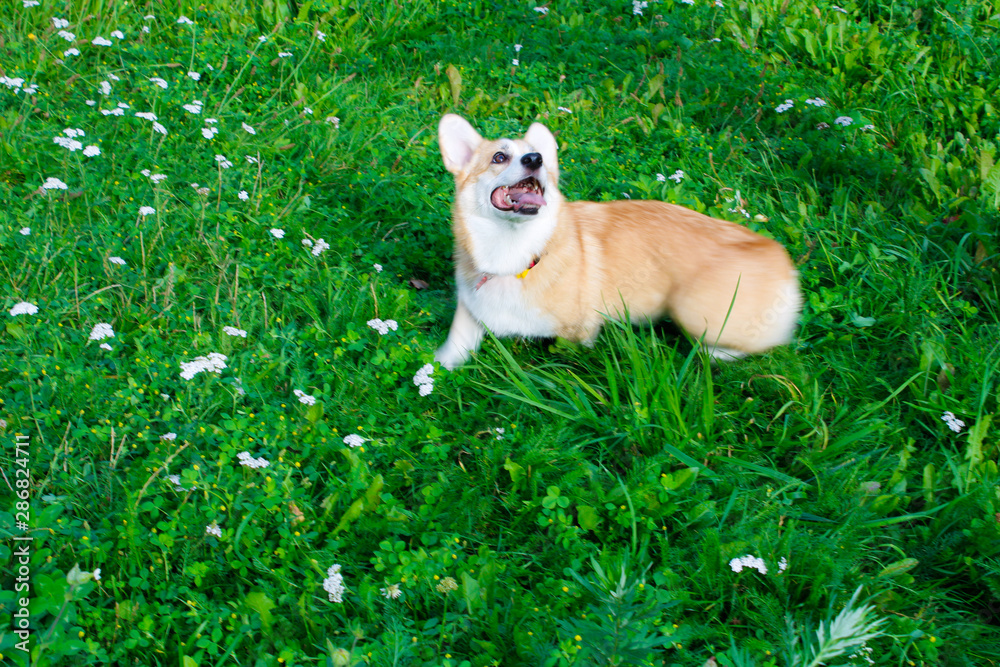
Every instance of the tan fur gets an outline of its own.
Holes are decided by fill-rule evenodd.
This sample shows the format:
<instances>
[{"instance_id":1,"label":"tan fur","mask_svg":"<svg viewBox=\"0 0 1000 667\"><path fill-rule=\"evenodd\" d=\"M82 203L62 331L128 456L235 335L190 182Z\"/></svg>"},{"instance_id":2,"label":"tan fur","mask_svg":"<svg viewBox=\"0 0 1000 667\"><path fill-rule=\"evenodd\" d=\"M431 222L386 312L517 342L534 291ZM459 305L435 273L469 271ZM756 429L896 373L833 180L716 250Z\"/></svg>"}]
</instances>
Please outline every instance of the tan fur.
<instances>
[{"instance_id":1,"label":"tan fur","mask_svg":"<svg viewBox=\"0 0 1000 667\"><path fill-rule=\"evenodd\" d=\"M442 152L457 184L453 215L456 268L460 303L475 321L489 325L493 316L501 335L555 335L589 344L595 341L605 317L621 318L626 309L634 323L647 322L667 316L705 344L714 356L724 359L762 351L790 340L801 302L795 268L783 246L737 224L713 218L679 206L656 201L566 202L559 193L554 137L542 126L535 123L523 140L484 141L458 116L445 116L440 125ZM515 163L528 152L543 155L544 205L535 216L499 213L485 194L498 183L508 185L519 180ZM462 352L460 324L458 313L450 337L437 356L449 368L461 363L478 345L478 338ZM500 150L511 155L508 165L493 165L490 158ZM520 278L516 277L535 257L539 262ZM509 307L511 313L494 313Z\"/></svg>"}]
</instances>

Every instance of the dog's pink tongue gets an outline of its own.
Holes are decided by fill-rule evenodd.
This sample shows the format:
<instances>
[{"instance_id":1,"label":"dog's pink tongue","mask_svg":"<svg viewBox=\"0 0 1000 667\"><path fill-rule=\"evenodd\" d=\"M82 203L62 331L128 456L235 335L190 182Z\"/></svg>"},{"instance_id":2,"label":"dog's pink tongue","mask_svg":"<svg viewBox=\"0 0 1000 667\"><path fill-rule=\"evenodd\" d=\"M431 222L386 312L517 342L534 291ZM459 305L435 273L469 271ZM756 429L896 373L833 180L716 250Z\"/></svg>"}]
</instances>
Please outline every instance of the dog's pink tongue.
<instances>
[{"instance_id":1,"label":"dog's pink tongue","mask_svg":"<svg viewBox=\"0 0 1000 667\"><path fill-rule=\"evenodd\" d=\"M546 205L546 201L541 194L533 192L524 192L522 193L512 193L509 195L514 205L514 211L526 206L536 208Z\"/></svg>"}]
</instances>

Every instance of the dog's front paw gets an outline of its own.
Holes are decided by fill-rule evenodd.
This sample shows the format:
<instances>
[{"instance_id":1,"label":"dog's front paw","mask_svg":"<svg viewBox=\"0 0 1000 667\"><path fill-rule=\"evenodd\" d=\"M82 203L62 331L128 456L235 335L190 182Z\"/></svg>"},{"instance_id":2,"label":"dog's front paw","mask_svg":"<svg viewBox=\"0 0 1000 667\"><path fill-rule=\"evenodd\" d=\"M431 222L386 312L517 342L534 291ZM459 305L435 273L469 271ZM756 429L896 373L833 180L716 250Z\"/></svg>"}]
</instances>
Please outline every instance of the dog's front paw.
<instances>
[{"instance_id":1,"label":"dog's front paw","mask_svg":"<svg viewBox=\"0 0 1000 667\"><path fill-rule=\"evenodd\" d=\"M450 371L464 364L470 356L468 352L456 345L445 342L436 352L434 356L435 361L439 362L443 367Z\"/></svg>"}]
</instances>

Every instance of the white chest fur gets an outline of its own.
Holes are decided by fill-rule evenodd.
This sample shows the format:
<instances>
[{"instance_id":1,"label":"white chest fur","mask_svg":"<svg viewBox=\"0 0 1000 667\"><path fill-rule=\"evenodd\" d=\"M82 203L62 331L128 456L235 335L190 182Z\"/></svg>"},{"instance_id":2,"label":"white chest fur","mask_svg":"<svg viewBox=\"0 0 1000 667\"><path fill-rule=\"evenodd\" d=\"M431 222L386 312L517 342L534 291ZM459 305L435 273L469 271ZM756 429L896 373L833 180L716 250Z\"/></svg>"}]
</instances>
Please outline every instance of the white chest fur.
<instances>
[{"instance_id":1,"label":"white chest fur","mask_svg":"<svg viewBox=\"0 0 1000 667\"><path fill-rule=\"evenodd\" d=\"M555 320L531 300L524 288L524 280L512 275L498 276L487 276L485 281L481 278L473 285L459 278L459 298L466 306L475 319L484 325L497 336L513 336L546 337L555 335Z\"/></svg>"}]
</instances>

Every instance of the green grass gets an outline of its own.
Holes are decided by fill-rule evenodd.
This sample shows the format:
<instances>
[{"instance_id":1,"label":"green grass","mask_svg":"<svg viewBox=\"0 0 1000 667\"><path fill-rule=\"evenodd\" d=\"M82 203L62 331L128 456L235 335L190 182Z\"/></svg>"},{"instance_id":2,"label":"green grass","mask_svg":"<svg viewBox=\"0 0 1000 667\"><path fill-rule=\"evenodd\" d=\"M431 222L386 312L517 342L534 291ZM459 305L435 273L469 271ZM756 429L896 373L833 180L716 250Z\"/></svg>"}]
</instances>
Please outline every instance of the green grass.
<instances>
[{"instance_id":1,"label":"green grass","mask_svg":"<svg viewBox=\"0 0 1000 667\"><path fill-rule=\"evenodd\" d=\"M0 663L41 665L703 665L714 654L718 665L995 665L1000 654L1000 502L996 428L1000 325L997 236L1000 225L1000 3L851 0L838 7L795 0L651 2L636 16L630 2L552 1L543 15L533 2L192 2L132 4L94 0L24 6L19 0L0 6L0 157L1 465L10 501L0 506ZM433 369L433 392L422 397L413 379L444 339L454 305L449 210L453 187L437 153L436 122L445 112L460 112L487 136L519 134L538 119L560 140L563 193L570 199L662 198L747 225L784 243L799 266L806 302L795 343L765 355L712 368L669 323L643 330L609 324L592 350L553 341L488 340L473 363L455 372ZM225 368L181 379L182 364L214 352L226 355ZM52 141L68 128L85 131L75 152ZM323 587L335 564L345 586L339 603ZM25 654L14 631L25 612L30 633ZM382 336L366 323L376 317L399 325ZM111 325L113 339L88 340L98 323ZM768 571L730 565L749 554ZM20 301L37 305L36 314L9 314ZM966 424L956 433L941 418L947 411ZM68 189L41 189L48 178L62 179ZM240 465L243 451L268 467ZM153 112L166 134L135 112Z\"/></svg>"}]
</instances>

